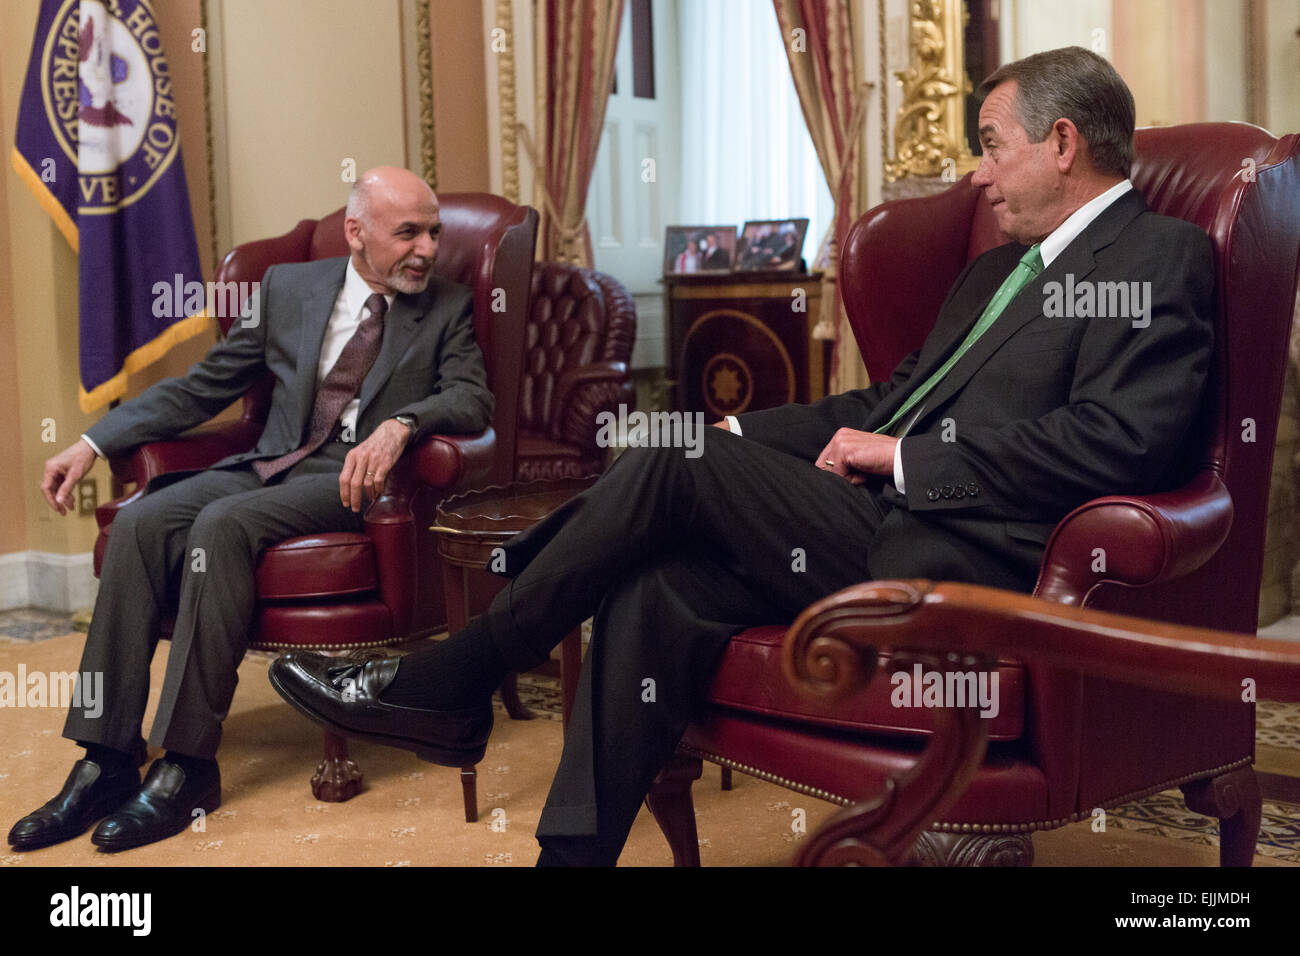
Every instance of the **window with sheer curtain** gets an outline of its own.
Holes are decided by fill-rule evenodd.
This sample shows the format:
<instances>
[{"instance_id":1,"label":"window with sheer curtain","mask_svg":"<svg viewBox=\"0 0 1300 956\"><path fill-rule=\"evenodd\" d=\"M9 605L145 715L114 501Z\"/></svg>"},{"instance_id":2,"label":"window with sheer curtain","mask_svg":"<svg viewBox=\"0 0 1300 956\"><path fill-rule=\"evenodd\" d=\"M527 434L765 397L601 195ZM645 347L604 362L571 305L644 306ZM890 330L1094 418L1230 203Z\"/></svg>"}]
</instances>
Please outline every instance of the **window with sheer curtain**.
<instances>
[{"instance_id":1,"label":"window with sheer curtain","mask_svg":"<svg viewBox=\"0 0 1300 956\"><path fill-rule=\"evenodd\" d=\"M810 220L803 252L811 267L823 234L833 219L833 202L804 121L789 69L775 12L768 0L686 0L678 5L682 107L680 212L683 224L736 224L738 231L746 220L806 217Z\"/></svg>"}]
</instances>

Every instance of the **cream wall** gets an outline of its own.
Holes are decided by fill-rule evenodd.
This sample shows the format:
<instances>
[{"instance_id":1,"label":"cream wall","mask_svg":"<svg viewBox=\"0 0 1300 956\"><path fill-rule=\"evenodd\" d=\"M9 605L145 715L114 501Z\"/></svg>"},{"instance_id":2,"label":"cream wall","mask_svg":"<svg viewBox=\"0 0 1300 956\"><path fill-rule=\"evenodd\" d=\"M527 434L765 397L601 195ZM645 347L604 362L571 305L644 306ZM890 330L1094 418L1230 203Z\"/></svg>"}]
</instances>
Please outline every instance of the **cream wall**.
<instances>
[{"instance_id":1,"label":"cream wall","mask_svg":"<svg viewBox=\"0 0 1300 956\"><path fill-rule=\"evenodd\" d=\"M218 238L221 248L286 232L301 218L316 218L344 204L354 175L376 165L406 165L408 156L403 95L403 49L398 2L358 4L355 0L209 0L215 38L212 84L215 165L220 186L217 205Z\"/></svg>"},{"instance_id":2,"label":"cream wall","mask_svg":"<svg viewBox=\"0 0 1300 956\"><path fill-rule=\"evenodd\" d=\"M1266 0L1264 7L1264 29L1266 57L1265 81L1266 85L1264 124L1276 134L1300 131L1300 0Z\"/></svg>"}]
</instances>

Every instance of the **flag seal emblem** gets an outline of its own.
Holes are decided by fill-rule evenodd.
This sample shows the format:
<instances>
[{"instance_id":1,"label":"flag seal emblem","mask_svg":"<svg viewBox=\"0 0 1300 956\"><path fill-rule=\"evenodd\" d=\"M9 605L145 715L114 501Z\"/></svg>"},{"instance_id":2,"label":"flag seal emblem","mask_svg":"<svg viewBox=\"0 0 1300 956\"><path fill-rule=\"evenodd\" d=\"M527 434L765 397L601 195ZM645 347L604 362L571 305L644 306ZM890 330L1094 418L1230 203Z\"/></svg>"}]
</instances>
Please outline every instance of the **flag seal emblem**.
<instances>
[{"instance_id":1,"label":"flag seal emblem","mask_svg":"<svg viewBox=\"0 0 1300 956\"><path fill-rule=\"evenodd\" d=\"M84 215L111 214L143 198L180 152L172 81L163 52L161 35L153 11L144 0L65 0L57 13L42 54L42 96L49 124L59 145L78 170L78 213Z\"/></svg>"}]
</instances>

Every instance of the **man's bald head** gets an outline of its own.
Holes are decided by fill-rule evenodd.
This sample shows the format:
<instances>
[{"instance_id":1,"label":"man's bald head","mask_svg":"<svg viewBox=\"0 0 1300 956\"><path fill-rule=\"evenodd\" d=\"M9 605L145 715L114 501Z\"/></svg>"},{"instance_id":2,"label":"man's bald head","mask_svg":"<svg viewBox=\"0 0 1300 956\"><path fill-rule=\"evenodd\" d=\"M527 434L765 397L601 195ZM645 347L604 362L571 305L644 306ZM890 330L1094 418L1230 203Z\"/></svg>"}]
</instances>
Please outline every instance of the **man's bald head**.
<instances>
[{"instance_id":1,"label":"man's bald head","mask_svg":"<svg viewBox=\"0 0 1300 956\"><path fill-rule=\"evenodd\" d=\"M381 166L366 171L353 185L349 195L345 215L350 218L367 219L372 212L375 201L400 202L405 198L409 200L428 197L437 205L436 195L426 182L413 172L399 167Z\"/></svg>"},{"instance_id":2,"label":"man's bald head","mask_svg":"<svg viewBox=\"0 0 1300 956\"><path fill-rule=\"evenodd\" d=\"M353 186L346 208L344 228L356 270L373 290L387 294L423 292L428 283L441 229L436 194L418 175L398 167L377 167L364 173Z\"/></svg>"}]
</instances>

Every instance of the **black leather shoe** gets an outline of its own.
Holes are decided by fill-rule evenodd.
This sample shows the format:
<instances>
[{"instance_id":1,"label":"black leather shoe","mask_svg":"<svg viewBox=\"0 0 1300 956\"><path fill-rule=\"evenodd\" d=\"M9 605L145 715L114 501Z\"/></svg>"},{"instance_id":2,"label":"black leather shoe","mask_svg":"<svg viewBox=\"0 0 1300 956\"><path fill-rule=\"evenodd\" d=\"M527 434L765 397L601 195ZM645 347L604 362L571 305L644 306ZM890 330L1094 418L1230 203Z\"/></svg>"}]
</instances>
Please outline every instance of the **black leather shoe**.
<instances>
[{"instance_id":1,"label":"black leather shoe","mask_svg":"<svg viewBox=\"0 0 1300 956\"><path fill-rule=\"evenodd\" d=\"M116 811L99 823L90 840L104 851L114 852L129 849L158 841L182 832L192 824L196 808L211 814L221 803L220 773L214 762L209 771L191 774L179 764L161 757L153 763L143 783Z\"/></svg>"},{"instance_id":2,"label":"black leather shoe","mask_svg":"<svg viewBox=\"0 0 1300 956\"><path fill-rule=\"evenodd\" d=\"M37 810L18 821L11 829L8 836L9 844L17 851L30 851L78 837L98 820L115 810L129 798L140 785L139 769L133 766L105 775L99 764L87 759L79 759L74 765L60 793Z\"/></svg>"},{"instance_id":3,"label":"black leather shoe","mask_svg":"<svg viewBox=\"0 0 1300 956\"><path fill-rule=\"evenodd\" d=\"M436 711L392 705L380 700L380 695L391 683L400 664L401 657L379 658L359 663L307 652L292 652L274 661L269 670L270 681L278 693L304 716L337 733L412 751L424 759L444 766L463 767L481 761L494 722L490 696L481 706L451 711Z\"/></svg>"}]
</instances>

